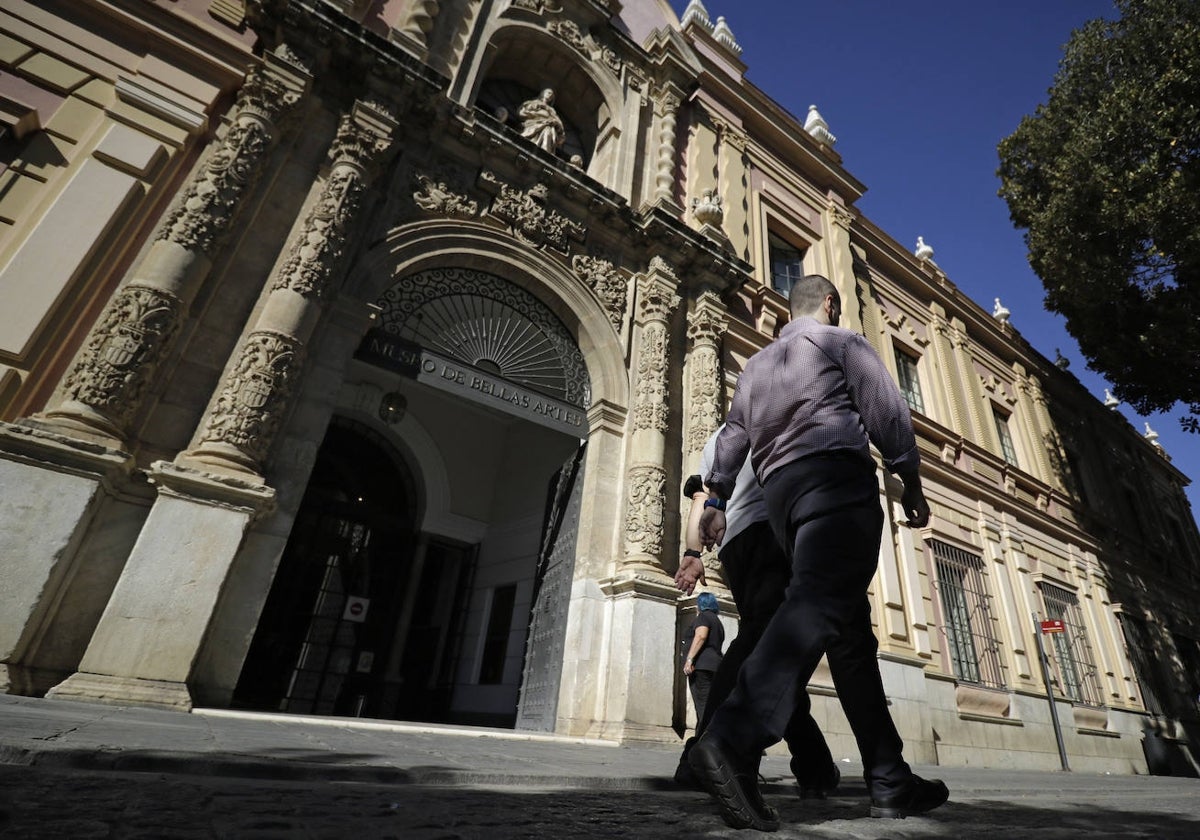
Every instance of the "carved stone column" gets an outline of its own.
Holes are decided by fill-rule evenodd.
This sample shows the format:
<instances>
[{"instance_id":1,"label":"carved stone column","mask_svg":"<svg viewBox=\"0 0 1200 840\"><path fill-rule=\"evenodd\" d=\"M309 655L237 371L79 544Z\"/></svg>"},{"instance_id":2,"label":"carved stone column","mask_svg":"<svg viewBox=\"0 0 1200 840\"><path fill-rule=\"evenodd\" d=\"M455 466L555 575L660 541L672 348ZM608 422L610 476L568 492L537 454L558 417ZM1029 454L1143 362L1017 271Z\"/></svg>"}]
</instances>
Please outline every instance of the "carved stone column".
<instances>
[{"instance_id":1,"label":"carved stone column","mask_svg":"<svg viewBox=\"0 0 1200 840\"><path fill-rule=\"evenodd\" d=\"M432 30L441 5L439 0L415 0L401 26L392 30L392 38L398 42L410 45L423 59L428 51L428 35Z\"/></svg>"},{"instance_id":2,"label":"carved stone column","mask_svg":"<svg viewBox=\"0 0 1200 840\"><path fill-rule=\"evenodd\" d=\"M729 323L728 315L718 296L709 290L700 294L688 316L688 338L691 346L687 361L687 406L684 420L685 436L685 473L690 474L698 472L703 447L719 426L724 413L722 388L723 376L721 361L721 337ZM710 584L724 585L720 564L714 551L703 557ZM684 517L691 505L690 500L685 500L683 510Z\"/></svg>"},{"instance_id":3,"label":"carved stone column","mask_svg":"<svg viewBox=\"0 0 1200 840\"><path fill-rule=\"evenodd\" d=\"M666 473L664 463L668 410L668 326L670 317L681 301L676 291L679 282L673 272L661 258L656 257L651 260L648 271L636 279L638 296L635 322L639 330L638 350L634 367L634 403L631 416L632 434L627 482L627 497L624 536L625 552L624 565L659 570L663 551Z\"/></svg>"},{"instance_id":4,"label":"carved stone column","mask_svg":"<svg viewBox=\"0 0 1200 840\"><path fill-rule=\"evenodd\" d=\"M717 429L724 414L722 400L721 336L730 322L724 307L715 293L707 290L699 296L692 311L688 316L688 336L690 343L690 352L688 356L688 407L685 419L687 456L689 464L698 464L699 455L708 439Z\"/></svg>"},{"instance_id":5,"label":"carved stone column","mask_svg":"<svg viewBox=\"0 0 1200 840\"><path fill-rule=\"evenodd\" d=\"M356 215L364 191L376 174L377 165L391 144L391 134L397 124L394 117L374 106L359 103L342 121L330 152L331 165L323 189L289 247L288 255L277 272L260 315L244 341L238 359L221 384L193 448L176 458L181 465L258 476L287 406L302 362L303 349L319 317L319 302L342 255L349 225Z\"/></svg>"},{"instance_id":6,"label":"carved stone column","mask_svg":"<svg viewBox=\"0 0 1200 840\"><path fill-rule=\"evenodd\" d=\"M667 84L658 89L654 96L654 111L657 123L657 158L653 202L674 204L677 113L682 100L679 91L671 85Z\"/></svg>"},{"instance_id":7,"label":"carved stone column","mask_svg":"<svg viewBox=\"0 0 1200 840\"><path fill-rule=\"evenodd\" d=\"M207 631L250 522L274 504L274 492L261 478L262 462L284 414L300 368L302 351L319 317L319 298L329 285L363 193L390 143L396 120L376 106L359 104L343 120L330 152L332 162L320 192L288 248L234 365L226 372L193 449L178 456L175 463L155 462L147 473L160 491L76 672L47 693L52 696L188 709L193 702L188 687Z\"/></svg>"},{"instance_id":8,"label":"carved stone column","mask_svg":"<svg viewBox=\"0 0 1200 840\"><path fill-rule=\"evenodd\" d=\"M64 380L61 403L32 422L110 446L123 447L127 424L158 364L166 355L183 316L207 274L246 197L251 192L269 152L280 134L280 122L301 99L309 80L300 69L271 56L266 67L252 69L239 95L229 129L163 222L150 249L102 315Z\"/></svg>"}]
</instances>

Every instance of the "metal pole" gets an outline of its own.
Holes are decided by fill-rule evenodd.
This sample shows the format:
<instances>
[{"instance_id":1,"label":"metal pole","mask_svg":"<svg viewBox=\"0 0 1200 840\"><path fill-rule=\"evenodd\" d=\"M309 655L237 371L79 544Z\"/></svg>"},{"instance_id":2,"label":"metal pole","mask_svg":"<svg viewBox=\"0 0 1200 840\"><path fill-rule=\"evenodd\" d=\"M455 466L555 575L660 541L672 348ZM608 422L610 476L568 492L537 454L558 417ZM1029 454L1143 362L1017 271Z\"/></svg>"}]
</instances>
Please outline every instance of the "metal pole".
<instances>
[{"instance_id":1,"label":"metal pole","mask_svg":"<svg viewBox=\"0 0 1200 840\"><path fill-rule=\"evenodd\" d=\"M1050 710L1050 714L1063 771L1070 771L1067 755L1058 716L1051 682L1048 657L1043 646L1041 636L1041 627L1038 614L1035 610L1032 614L1034 626L1034 635Z\"/></svg>"}]
</instances>

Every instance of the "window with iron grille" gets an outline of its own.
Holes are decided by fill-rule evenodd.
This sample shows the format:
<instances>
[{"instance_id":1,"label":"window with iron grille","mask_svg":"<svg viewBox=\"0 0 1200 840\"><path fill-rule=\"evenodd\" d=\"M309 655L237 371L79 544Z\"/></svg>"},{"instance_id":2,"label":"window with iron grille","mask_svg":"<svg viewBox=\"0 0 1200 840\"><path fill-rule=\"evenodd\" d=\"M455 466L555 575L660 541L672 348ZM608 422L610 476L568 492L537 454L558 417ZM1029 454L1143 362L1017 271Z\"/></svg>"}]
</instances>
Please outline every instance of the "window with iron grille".
<instances>
[{"instance_id":1,"label":"window with iron grille","mask_svg":"<svg viewBox=\"0 0 1200 840\"><path fill-rule=\"evenodd\" d=\"M993 416L1003 458L1007 462L1015 467L1019 465L1009 426L1009 417L998 409L993 408Z\"/></svg>"},{"instance_id":2,"label":"window with iron grille","mask_svg":"<svg viewBox=\"0 0 1200 840\"><path fill-rule=\"evenodd\" d=\"M995 688L1005 687L999 652L999 644L995 636L983 571L983 563L980 557L939 541L930 540L936 575L935 585L942 613L942 625L947 651L954 674L959 680Z\"/></svg>"},{"instance_id":3,"label":"window with iron grille","mask_svg":"<svg viewBox=\"0 0 1200 840\"><path fill-rule=\"evenodd\" d=\"M1143 705L1151 714L1162 715L1165 708L1159 697L1168 696L1169 679L1161 671L1158 664L1160 658L1153 654L1154 647L1151 641L1151 636L1145 622L1124 613L1117 613L1118 622L1125 640L1127 657L1133 669L1137 683L1140 688Z\"/></svg>"},{"instance_id":4,"label":"window with iron grille","mask_svg":"<svg viewBox=\"0 0 1200 840\"><path fill-rule=\"evenodd\" d=\"M1077 596L1072 592L1052 584L1042 582L1038 584L1047 618L1062 621L1066 632L1048 634L1052 642L1051 666L1062 694L1073 700L1090 705L1102 705L1102 697L1098 674L1084 625Z\"/></svg>"},{"instance_id":5,"label":"window with iron grille","mask_svg":"<svg viewBox=\"0 0 1200 840\"><path fill-rule=\"evenodd\" d=\"M897 347L894 351L898 377L899 388L911 410L924 414L923 398L918 375L918 360Z\"/></svg>"}]
</instances>

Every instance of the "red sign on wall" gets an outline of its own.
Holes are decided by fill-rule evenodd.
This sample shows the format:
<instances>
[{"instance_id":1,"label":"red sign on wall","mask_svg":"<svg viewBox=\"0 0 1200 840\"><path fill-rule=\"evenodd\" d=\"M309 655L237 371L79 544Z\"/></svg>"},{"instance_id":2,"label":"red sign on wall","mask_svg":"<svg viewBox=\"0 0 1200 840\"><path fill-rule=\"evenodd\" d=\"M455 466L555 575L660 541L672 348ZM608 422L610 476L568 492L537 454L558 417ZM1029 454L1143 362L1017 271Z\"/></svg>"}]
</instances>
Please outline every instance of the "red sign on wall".
<instances>
[{"instance_id":1,"label":"red sign on wall","mask_svg":"<svg viewBox=\"0 0 1200 840\"><path fill-rule=\"evenodd\" d=\"M1041 628L1041 632L1044 634L1060 633L1065 632L1065 628L1064 623L1060 620L1045 620L1040 622Z\"/></svg>"}]
</instances>

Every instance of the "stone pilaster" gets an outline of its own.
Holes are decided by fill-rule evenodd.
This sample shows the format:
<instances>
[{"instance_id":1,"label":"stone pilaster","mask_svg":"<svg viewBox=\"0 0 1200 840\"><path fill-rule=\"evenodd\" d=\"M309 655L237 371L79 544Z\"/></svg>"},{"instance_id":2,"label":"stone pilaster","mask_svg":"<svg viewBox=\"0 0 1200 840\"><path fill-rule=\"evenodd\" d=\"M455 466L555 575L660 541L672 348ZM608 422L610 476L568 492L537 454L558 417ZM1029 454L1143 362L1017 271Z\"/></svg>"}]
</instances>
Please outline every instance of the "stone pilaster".
<instances>
[{"instance_id":1,"label":"stone pilaster","mask_svg":"<svg viewBox=\"0 0 1200 840\"><path fill-rule=\"evenodd\" d=\"M709 290L700 294L688 316L688 337L690 345L686 365L687 387L687 399L684 422L685 434L685 472L689 474L698 472L703 446L719 426L724 413L722 385L721 337L728 325L728 316L718 296ZM709 552L703 559L709 586L725 586L720 563L715 552ZM683 502L682 516L687 517L692 501L686 498Z\"/></svg>"},{"instance_id":2,"label":"stone pilaster","mask_svg":"<svg viewBox=\"0 0 1200 840\"><path fill-rule=\"evenodd\" d=\"M668 84L656 89L653 100L657 129L655 182L653 202L674 205L676 142L678 112L681 102L680 92L672 85Z\"/></svg>"},{"instance_id":3,"label":"stone pilaster","mask_svg":"<svg viewBox=\"0 0 1200 840\"><path fill-rule=\"evenodd\" d=\"M397 125L394 117L375 106L358 103L352 113L344 116L330 151L331 165L322 190L288 248L288 254L276 273L261 313L247 334L235 364L226 373L193 448L179 455L179 465L258 476L288 404L303 360L303 350L319 318L319 303L343 254L348 230L358 211L361 200L391 142L391 133Z\"/></svg>"},{"instance_id":4,"label":"stone pilaster","mask_svg":"<svg viewBox=\"0 0 1200 840\"><path fill-rule=\"evenodd\" d=\"M659 570L663 551L666 471L664 465L668 415L669 319L681 301L677 293L678 281L673 272L661 258L655 257L646 273L637 278L637 297L635 323L638 333L637 357L634 366L634 402L631 418L632 432L629 451L624 534L624 565Z\"/></svg>"},{"instance_id":5,"label":"stone pilaster","mask_svg":"<svg viewBox=\"0 0 1200 840\"><path fill-rule=\"evenodd\" d=\"M187 310L209 272L214 259L264 167L265 160L281 132L281 123L302 98L310 79L298 68L271 56L266 65L251 71L238 97L229 128L162 223L147 254L105 310L65 377L59 404L28 422L109 446L123 447L128 423L153 373L168 351Z\"/></svg>"},{"instance_id":6,"label":"stone pilaster","mask_svg":"<svg viewBox=\"0 0 1200 840\"><path fill-rule=\"evenodd\" d=\"M1025 429L1030 442L1029 450L1035 459L1039 477L1046 483L1056 486L1062 486L1061 478L1055 473L1050 455L1050 447L1058 445L1052 424L1049 419L1045 398L1038 381L1035 377L1026 375L1025 369L1018 364L1014 364L1014 370L1016 374L1015 387L1020 408L1019 421Z\"/></svg>"}]
</instances>

